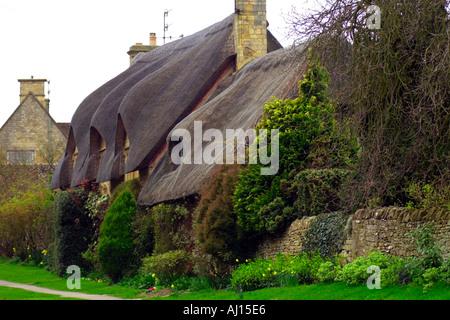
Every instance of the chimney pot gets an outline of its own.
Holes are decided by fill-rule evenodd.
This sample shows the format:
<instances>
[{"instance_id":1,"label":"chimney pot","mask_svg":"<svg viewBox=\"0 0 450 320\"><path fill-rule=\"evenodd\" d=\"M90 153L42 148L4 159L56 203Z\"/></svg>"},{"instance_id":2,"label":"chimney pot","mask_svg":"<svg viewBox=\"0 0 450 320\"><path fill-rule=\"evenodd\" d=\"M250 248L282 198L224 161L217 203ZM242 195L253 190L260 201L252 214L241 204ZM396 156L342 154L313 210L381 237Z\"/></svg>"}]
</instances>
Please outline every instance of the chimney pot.
<instances>
[{"instance_id":1,"label":"chimney pot","mask_svg":"<svg viewBox=\"0 0 450 320\"><path fill-rule=\"evenodd\" d=\"M156 33L150 33L150 46L157 46Z\"/></svg>"}]
</instances>

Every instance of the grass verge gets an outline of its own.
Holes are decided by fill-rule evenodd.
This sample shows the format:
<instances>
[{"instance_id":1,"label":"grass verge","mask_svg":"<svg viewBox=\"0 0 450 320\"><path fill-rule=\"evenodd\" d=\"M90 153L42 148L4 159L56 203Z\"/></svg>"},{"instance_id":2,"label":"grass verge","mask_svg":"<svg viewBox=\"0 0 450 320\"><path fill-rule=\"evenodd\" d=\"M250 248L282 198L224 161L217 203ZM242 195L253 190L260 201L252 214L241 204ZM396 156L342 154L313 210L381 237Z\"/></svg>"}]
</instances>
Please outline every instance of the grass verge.
<instances>
[{"instance_id":1,"label":"grass verge","mask_svg":"<svg viewBox=\"0 0 450 320\"><path fill-rule=\"evenodd\" d=\"M67 280L59 277L55 274L47 271L41 268L32 267L13 263L9 263L4 259L0 261L0 279L7 281L25 284L29 284L51 289L55 290L75 292L67 287ZM108 295L128 299L135 299L142 290L134 289L116 285L109 285L103 282L97 282L81 278L81 289L76 291L83 293L91 294Z\"/></svg>"},{"instance_id":2,"label":"grass verge","mask_svg":"<svg viewBox=\"0 0 450 320\"><path fill-rule=\"evenodd\" d=\"M164 300L450 300L450 288L443 284L437 284L426 294L423 293L423 287L418 285L397 286L397 287L370 290L365 286L351 286L341 282L324 283L305 285L300 285L289 287L282 287L266 288L258 290L245 292L237 294L233 291L228 291L222 290L218 291L210 289L196 292L183 294L175 293L168 297L158 297L153 299Z\"/></svg>"},{"instance_id":3,"label":"grass verge","mask_svg":"<svg viewBox=\"0 0 450 320\"><path fill-rule=\"evenodd\" d=\"M425 295L422 286L412 284L405 286L370 290L365 286L350 286L341 282L325 284L326 283L269 288L245 292L238 294L232 290L220 290L206 289L190 293L176 292L167 297L151 297L153 295L141 296L144 290L140 289L135 289L117 285L109 285L105 283L82 279L80 292L90 294L97 294L108 295L128 299L134 299L138 298L160 300L450 300L450 291L449 286L442 284L437 284ZM44 269L11 263L4 259L0 259L0 279L2 280L26 284L30 284L55 290L68 291L74 291L67 288L67 281ZM66 298L38 293L34 293L24 290L0 286L0 299L37 300L46 300L50 299L61 300Z\"/></svg>"}]
</instances>

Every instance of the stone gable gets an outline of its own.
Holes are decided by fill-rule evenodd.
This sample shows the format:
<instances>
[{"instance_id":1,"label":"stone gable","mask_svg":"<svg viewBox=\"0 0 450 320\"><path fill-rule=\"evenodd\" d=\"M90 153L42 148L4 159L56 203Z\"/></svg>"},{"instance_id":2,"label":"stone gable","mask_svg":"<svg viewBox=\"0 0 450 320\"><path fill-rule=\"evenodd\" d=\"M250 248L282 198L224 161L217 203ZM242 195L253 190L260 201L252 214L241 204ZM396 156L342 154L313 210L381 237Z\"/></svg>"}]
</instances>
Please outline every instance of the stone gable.
<instances>
[{"instance_id":1,"label":"stone gable","mask_svg":"<svg viewBox=\"0 0 450 320\"><path fill-rule=\"evenodd\" d=\"M15 151L34 151L34 164L46 164L42 154L44 151L40 150L50 143L54 145L66 144L67 138L61 131L57 124L39 101L34 94L29 93L10 117L3 126L0 132L0 148L3 149L2 152Z\"/></svg>"}]
</instances>

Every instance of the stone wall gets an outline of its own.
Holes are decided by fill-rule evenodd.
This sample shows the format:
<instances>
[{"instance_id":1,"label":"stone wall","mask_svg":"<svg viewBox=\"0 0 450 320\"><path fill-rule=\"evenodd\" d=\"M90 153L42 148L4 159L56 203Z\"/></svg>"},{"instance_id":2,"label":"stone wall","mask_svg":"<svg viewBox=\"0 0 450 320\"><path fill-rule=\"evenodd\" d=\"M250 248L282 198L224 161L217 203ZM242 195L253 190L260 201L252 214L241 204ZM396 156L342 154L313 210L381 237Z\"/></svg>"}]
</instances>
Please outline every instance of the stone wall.
<instances>
[{"instance_id":1,"label":"stone wall","mask_svg":"<svg viewBox=\"0 0 450 320\"><path fill-rule=\"evenodd\" d=\"M284 253L288 253L292 255L302 251L303 240L311 222L316 218L314 217L306 217L300 220L295 220L284 233L278 236L274 237L270 237L266 238L260 246L258 250L258 255L261 257L267 258L275 255L279 252Z\"/></svg>"},{"instance_id":2,"label":"stone wall","mask_svg":"<svg viewBox=\"0 0 450 320\"><path fill-rule=\"evenodd\" d=\"M375 248L382 252L405 258L415 254L415 246L411 241L411 237L407 234L417 227L429 222L433 223L435 231L434 238L441 243L445 258L450 256L450 211L444 208L424 209L411 209L392 207L385 208L359 210L352 216L352 228L350 237L348 237L343 249L343 255L350 257L365 255L373 248Z\"/></svg>"},{"instance_id":3,"label":"stone wall","mask_svg":"<svg viewBox=\"0 0 450 320\"><path fill-rule=\"evenodd\" d=\"M387 208L367 209L359 210L350 217L351 227L347 231L347 238L340 253L350 261L357 257L367 254L372 249L404 258L415 254L415 246L412 242L408 232L428 222L432 222L435 230L434 236L437 241L441 243L444 258L450 258L450 210L443 208L427 209L410 209L394 207L385 207ZM269 238L262 242L257 253L260 257L270 257L279 252L293 254L301 252L305 235L311 223L316 217L308 217L293 222L286 232L276 237Z\"/></svg>"}]
</instances>

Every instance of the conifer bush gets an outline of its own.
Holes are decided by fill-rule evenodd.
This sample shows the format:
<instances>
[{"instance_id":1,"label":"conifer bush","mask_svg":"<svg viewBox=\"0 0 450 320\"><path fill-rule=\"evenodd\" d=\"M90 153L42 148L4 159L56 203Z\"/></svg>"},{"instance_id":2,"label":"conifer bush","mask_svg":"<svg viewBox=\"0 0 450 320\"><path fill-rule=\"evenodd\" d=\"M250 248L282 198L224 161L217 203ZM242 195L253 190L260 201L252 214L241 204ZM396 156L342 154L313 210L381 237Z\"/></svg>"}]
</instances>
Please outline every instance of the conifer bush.
<instances>
[{"instance_id":1,"label":"conifer bush","mask_svg":"<svg viewBox=\"0 0 450 320\"><path fill-rule=\"evenodd\" d=\"M98 248L98 257L103 271L115 282L119 280L126 272L130 267L130 263L133 259L133 245L131 225L132 219L135 215L136 207L136 202L130 191L126 190L119 195L108 210L100 230L100 238Z\"/></svg>"},{"instance_id":2,"label":"conifer bush","mask_svg":"<svg viewBox=\"0 0 450 320\"><path fill-rule=\"evenodd\" d=\"M204 187L201 193L201 199L195 217L194 230L199 243L199 247L206 253L211 255L220 262L228 263L232 262L241 255L241 251L244 246L242 242L242 234L238 225L236 215L233 210L234 204L232 197L235 184L237 180L237 176L240 170L240 166L235 165L233 166L227 165L221 167L215 172L208 185Z\"/></svg>"}]
</instances>

